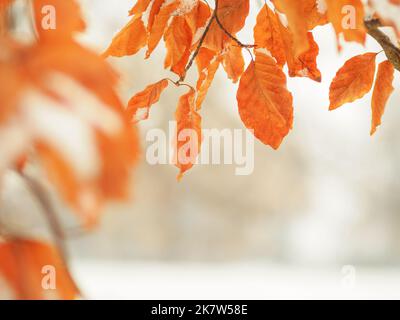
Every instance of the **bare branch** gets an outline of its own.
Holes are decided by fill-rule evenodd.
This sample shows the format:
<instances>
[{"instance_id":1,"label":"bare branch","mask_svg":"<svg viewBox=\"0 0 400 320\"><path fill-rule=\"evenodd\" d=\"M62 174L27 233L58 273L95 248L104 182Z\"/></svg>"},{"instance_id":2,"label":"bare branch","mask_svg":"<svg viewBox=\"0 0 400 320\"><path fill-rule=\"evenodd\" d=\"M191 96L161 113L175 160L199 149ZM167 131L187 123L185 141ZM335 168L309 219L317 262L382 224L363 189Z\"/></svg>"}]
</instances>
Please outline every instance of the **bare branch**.
<instances>
[{"instance_id":1,"label":"bare branch","mask_svg":"<svg viewBox=\"0 0 400 320\"><path fill-rule=\"evenodd\" d=\"M374 38L382 47L388 59L399 72L400 70L400 49L394 44L392 42L386 34L379 29L382 25L379 19L373 19L371 20L365 20L364 23L367 29L368 34Z\"/></svg>"},{"instance_id":2,"label":"bare branch","mask_svg":"<svg viewBox=\"0 0 400 320\"><path fill-rule=\"evenodd\" d=\"M20 173L27 183L34 196L35 196L43 210L44 214L45 214L57 248L59 252L64 265L66 269L71 282L74 286L76 291L82 296L81 291L74 280L67 267L67 263L68 259L67 254L67 250L65 244L65 237L63 229L58 219L54 208L49 198L46 193L46 191L40 183L40 182L26 174Z\"/></svg>"}]
</instances>

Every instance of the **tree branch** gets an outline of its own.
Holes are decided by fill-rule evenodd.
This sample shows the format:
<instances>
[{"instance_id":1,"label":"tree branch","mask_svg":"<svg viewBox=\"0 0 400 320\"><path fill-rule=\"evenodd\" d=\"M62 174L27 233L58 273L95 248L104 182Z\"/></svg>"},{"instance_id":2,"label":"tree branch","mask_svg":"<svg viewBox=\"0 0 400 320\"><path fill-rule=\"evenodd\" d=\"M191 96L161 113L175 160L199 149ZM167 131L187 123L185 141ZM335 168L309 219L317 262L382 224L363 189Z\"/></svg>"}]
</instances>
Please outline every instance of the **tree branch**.
<instances>
[{"instance_id":1,"label":"tree branch","mask_svg":"<svg viewBox=\"0 0 400 320\"><path fill-rule=\"evenodd\" d=\"M213 16L210 19L204 31L196 49L189 62L185 68L185 74L181 76L181 77L178 82L180 82L184 81L186 74L191 67L194 61L198 55L202 46L209 31L212 24L216 17L216 13L214 12Z\"/></svg>"},{"instance_id":2,"label":"tree branch","mask_svg":"<svg viewBox=\"0 0 400 320\"><path fill-rule=\"evenodd\" d=\"M65 237L63 229L57 217L55 210L42 185L37 180L30 176L23 173L20 173L27 183L33 195L35 196L43 210L44 214L45 214L57 248L60 254L60 256L66 269L68 277L81 297L83 296L81 291L77 285L67 267L67 263L68 259L67 254L67 250L65 244Z\"/></svg>"},{"instance_id":3,"label":"tree branch","mask_svg":"<svg viewBox=\"0 0 400 320\"><path fill-rule=\"evenodd\" d=\"M394 44L392 42L386 34L379 29L382 25L379 19L373 19L369 20L365 20L364 23L366 27L368 34L374 38L382 47L389 61L392 63L396 70L400 71L400 49Z\"/></svg>"}]
</instances>

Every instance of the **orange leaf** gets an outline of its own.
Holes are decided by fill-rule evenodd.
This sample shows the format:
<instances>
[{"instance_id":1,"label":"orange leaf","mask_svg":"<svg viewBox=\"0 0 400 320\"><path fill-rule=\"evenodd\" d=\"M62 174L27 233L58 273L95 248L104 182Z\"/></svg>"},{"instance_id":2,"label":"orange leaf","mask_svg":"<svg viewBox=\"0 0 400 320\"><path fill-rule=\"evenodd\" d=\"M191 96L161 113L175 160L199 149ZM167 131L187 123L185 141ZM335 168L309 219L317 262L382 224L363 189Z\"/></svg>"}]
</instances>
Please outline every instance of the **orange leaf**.
<instances>
[{"instance_id":1,"label":"orange leaf","mask_svg":"<svg viewBox=\"0 0 400 320\"><path fill-rule=\"evenodd\" d=\"M293 34L293 49L295 56L297 56L305 52L309 49L309 44L307 36L308 31L307 20L307 15L305 15L304 6L305 3L311 1L309 0L304 0L300 1L296 0L274 0L273 2L279 11L285 14L288 20L288 25ZM315 0L311 0L312 1L315 3Z\"/></svg>"},{"instance_id":2,"label":"orange leaf","mask_svg":"<svg viewBox=\"0 0 400 320\"><path fill-rule=\"evenodd\" d=\"M47 244L35 241L18 239L14 239L6 242L0 243L0 275L4 276L7 283L8 283L18 299L66 299L71 300L76 298L79 294L63 261L55 248ZM47 266L54 267L56 290L46 290L41 284L48 284L44 278L48 271L42 268Z\"/></svg>"},{"instance_id":3,"label":"orange leaf","mask_svg":"<svg viewBox=\"0 0 400 320\"><path fill-rule=\"evenodd\" d=\"M26 53L26 51L22 49L18 45L14 43L10 43L9 39L4 38L0 36L0 46L3 48L7 48L9 52L9 57L13 57L13 62L4 61L0 58L0 83L2 84L0 87L1 104L0 113L0 121L5 121L9 116L15 112L16 106L19 98L18 93L21 91L25 84L25 80L23 75L17 72L15 66L19 64L19 60L15 58L18 53Z\"/></svg>"},{"instance_id":4,"label":"orange leaf","mask_svg":"<svg viewBox=\"0 0 400 320\"><path fill-rule=\"evenodd\" d=\"M156 17L160 11L160 10L162 6L166 0L153 0L148 19L148 23L147 28L149 33L154 23Z\"/></svg>"},{"instance_id":5,"label":"orange leaf","mask_svg":"<svg viewBox=\"0 0 400 320\"><path fill-rule=\"evenodd\" d=\"M30 51L30 57L28 65L30 75L36 77L35 81L37 85L41 84L43 87L45 80L41 78L48 72L60 72L72 78L95 94L106 104L111 107L115 107L116 112L123 113L123 106L115 90L118 78L111 66L95 53L73 42L64 43L47 43L34 46Z\"/></svg>"},{"instance_id":6,"label":"orange leaf","mask_svg":"<svg viewBox=\"0 0 400 320\"><path fill-rule=\"evenodd\" d=\"M146 58L150 57L151 54L157 46L161 39L164 33L171 15L179 6L181 1L176 0L171 3L167 4L161 4L159 11L154 18L154 22L150 27L150 17L149 20L149 28L148 49L146 54ZM156 1L153 5L153 8L156 4Z\"/></svg>"},{"instance_id":7,"label":"orange leaf","mask_svg":"<svg viewBox=\"0 0 400 320\"><path fill-rule=\"evenodd\" d=\"M260 11L257 17L257 21L256 25L254 29L254 34L255 44L257 48L263 48L267 49L276 60L278 65L282 67L286 62L286 58L285 45L281 33L279 18L275 14L268 6L269 5L264 5Z\"/></svg>"},{"instance_id":8,"label":"orange leaf","mask_svg":"<svg viewBox=\"0 0 400 320\"><path fill-rule=\"evenodd\" d=\"M187 14L185 16L186 20L192 31L192 34L195 35L197 31L199 31L200 28L204 27L211 15L211 10L209 6L205 3L202 1L198 1L197 5Z\"/></svg>"},{"instance_id":9,"label":"orange leaf","mask_svg":"<svg viewBox=\"0 0 400 320\"><path fill-rule=\"evenodd\" d=\"M180 76L182 76L185 72L185 68L190 56L190 52L192 41L192 31L184 17L177 16L173 18L173 19L164 36L167 52L164 65L165 68L171 67L171 70Z\"/></svg>"},{"instance_id":10,"label":"orange leaf","mask_svg":"<svg viewBox=\"0 0 400 320\"><path fill-rule=\"evenodd\" d=\"M137 127L127 124L120 133L114 137L110 137L99 131L97 133L97 140L100 156L102 160L102 172L95 184L100 189L102 198L101 200L108 199L118 200L122 201L127 199L129 195L130 181L129 177L131 176L132 166L136 164L140 150L139 149ZM94 193L91 189L88 191ZM93 195L96 196L95 192Z\"/></svg>"},{"instance_id":11,"label":"orange leaf","mask_svg":"<svg viewBox=\"0 0 400 320\"><path fill-rule=\"evenodd\" d=\"M364 11L364 7L361 0L326 0L327 8L327 15L329 20L332 24L335 30L338 37L342 32L346 41L353 41L365 44L366 34L364 23L365 12Z\"/></svg>"},{"instance_id":12,"label":"orange leaf","mask_svg":"<svg viewBox=\"0 0 400 320\"><path fill-rule=\"evenodd\" d=\"M234 35L238 32L244 27L245 21L249 13L249 0L219 0L217 14L220 22L225 29L232 35ZM225 46L226 42L230 41L229 37L226 34L221 28L215 20L214 20L210 27L210 29L205 39L204 46L212 50L217 52L222 50Z\"/></svg>"},{"instance_id":13,"label":"orange leaf","mask_svg":"<svg viewBox=\"0 0 400 320\"><path fill-rule=\"evenodd\" d=\"M287 89L285 75L276 63L273 58L265 54L260 53L256 53L256 60L251 62L241 79L237 95L240 116L246 127L251 130L254 130L254 135L265 144L269 145L275 149L279 147L284 137L288 134L292 127L293 119L293 101L291 93Z\"/></svg>"},{"instance_id":14,"label":"orange leaf","mask_svg":"<svg viewBox=\"0 0 400 320\"><path fill-rule=\"evenodd\" d=\"M321 13L319 9L319 5L317 0L304 0L300 1L292 0L273 0L276 7L280 12L285 13L286 7L288 6L290 10L294 9L289 7L294 5L290 2L297 2L295 5L299 11L300 15L305 21L308 30L313 30L316 26L321 25L328 23L327 17L325 13ZM295 16L294 19L299 19L299 16ZM289 27L291 25L289 20Z\"/></svg>"},{"instance_id":15,"label":"orange leaf","mask_svg":"<svg viewBox=\"0 0 400 320\"><path fill-rule=\"evenodd\" d=\"M8 6L15 0L0 0L0 14L3 14L8 8Z\"/></svg>"},{"instance_id":16,"label":"orange leaf","mask_svg":"<svg viewBox=\"0 0 400 320\"><path fill-rule=\"evenodd\" d=\"M152 0L138 0L136 4L134 6L129 12L129 15L142 15L147 9L149 5Z\"/></svg>"},{"instance_id":17,"label":"orange leaf","mask_svg":"<svg viewBox=\"0 0 400 320\"><path fill-rule=\"evenodd\" d=\"M164 79L148 86L142 91L138 93L132 97L128 104L127 113L129 118L133 118L137 117L137 114L140 109L145 109L145 114L141 118L142 120L147 119L149 114L149 110L151 106L159 101L161 95L164 90L168 85L168 80Z\"/></svg>"},{"instance_id":18,"label":"orange leaf","mask_svg":"<svg viewBox=\"0 0 400 320\"><path fill-rule=\"evenodd\" d=\"M196 59L197 66L199 71L199 78L197 84L196 110L200 109L203 102L211 85L217 71L221 61L220 57L216 55L216 53L206 48L201 48L198 55Z\"/></svg>"},{"instance_id":19,"label":"orange leaf","mask_svg":"<svg viewBox=\"0 0 400 320\"><path fill-rule=\"evenodd\" d=\"M244 71L245 64L244 59L242 53L242 48L232 41L227 47L224 51L222 58L222 63L225 70L227 74L229 79L231 79L235 84L239 79Z\"/></svg>"},{"instance_id":20,"label":"orange leaf","mask_svg":"<svg viewBox=\"0 0 400 320\"><path fill-rule=\"evenodd\" d=\"M392 83L394 79L394 73L395 69L391 62L385 61L379 64L379 65L372 98L372 121L371 136L377 131L377 127L381 125L381 120L385 110L386 105L390 96L394 90Z\"/></svg>"},{"instance_id":21,"label":"orange leaf","mask_svg":"<svg viewBox=\"0 0 400 320\"><path fill-rule=\"evenodd\" d=\"M307 1L302 1L303 3L303 11L305 19L307 22L307 26L308 30L312 30L313 29L317 26L324 25L328 23L328 21L326 13L321 13L318 7L319 5L318 1L314 0L305 0Z\"/></svg>"},{"instance_id":22,"label":"orange leaf","mask_svg":"<svg viewBox=\"0 0 400 320\"><path fill-rule=\"evenodd\" d=\"M217 15L221 23L228 32L235 34L241 30L244 26L245 21L249 13L249 0L219 0Z\"/></svg>"},{"instance_id":23,"label":"orange leaf","mask_svg":"<svg viewBox=\"0 0 400 320\"><path fill-rule=\"evenodd\" d=\"M56 43L52 42L42 42L28 46L22 46L11 43L0 37L1 44L9 51L9 55L2 57L0 64L0 80L4 79L6 85L0 86L0 94L3 98L0 117L9 118L12 111L16 121L22 117L23 122L28 109L23 108L18 103L28 87L38 97L48 98L54 101L46 101L49 108L59 108L72 116L80 119L87 128L95 142L94 151L99 157L99 169L92 175L81 175L66 154L61 152L63 146L61 140L59 147L51 143L51 139L33 131L31 148L37 155L40 163L64 200L81 215L88 225L99 215L99 205L110 199L118 199L127 194L130 171L134 164L138 153L137 137L132 126L125 117L123 105L118 96L115 89L117 77L114 71L102 58L72 41ZM62 73L56 77L70 78L71 83L75 82L89 91L88 96L94 95L93 100L101 108L110 109L108 114L114 117L109 121L115 124L112 130L104 131L104 127L97 122L105 119L101 117L89 116L93 109L88 108L88 113L84 115L80 114L73 99L69 100L65 92L58 88L56 82L49 81L49 76Z\"/></svg>"},{"instance_id":24,"label":"orange leaf","mask_svg":"<svg viewBox=\"0 0 400 320\"><path fill-rule=\"evenodd\" d=\"M361 98L371 90L373 83L375 72L375 67L376 53L368 53L356 56L347 61L341 69L337 73L330 87L330 105L329 109L333 110L341 106L346 103L352 102Z\"/></svg>"},{"instance_id":25,"label":"orange leaf","mask_svg":"<svg viewBox=\"0 0 400 320\"><path fill-rule=\"evenodd\" d=\"M314 40L312 33L308 31L307 37L309 44L309 49L296 57L293 47L293 39L292 32L287 28L283 26L280 21L279 24L282 39L283 39L286 57L287 62L289 71L289 76L294 77L307 77L315 81L320 82L321 80L321 73L317 66L317 57L319 53L319 48L317 44Z\"/></svg>"},{"instance_id":26,"label":"orange leaf","mask_svg":"<svg viewBox=\"0 0 400 320\"><path fill-rule=\"evenodd\" d=\"M58 42L71 39L75 33L84 31L85 27L85 23L82 18L80 8L78 4L75 0L71 0L67 1L63 0L34 0L33 4L36 28L40 40L45 41L49 40ZM54 22L54 25L50 24Z\"/></svg>"},{"instance_id":27,"label":"orange leaf","mask_svg":"<svg viewBox=\"0 0 400 320\"><path fill-rule=\"evenodd\" d=\"M130 170L137 159L138 151L137 135L135 127L127 126L119 133L111 137L100 131L95 132L98 152L101 160L101 170L97 176L90 178L84 178L75 171L71 165L71 163L64 158L59 151L49 146L44 142L36 143L36 151L39 156L40 161L49 179L59 192L63 198L79 215L82 219L86 227L92 227L98 220L99 214L101 207L106 200L122 200L126 199L128 195Z\"/></svg>"},{"instance_id":28,"label":"orange leaf","mask_svg":"<svg viewBox=\"0 0 400 320\"><path fill-rule=\"evenodd\" d=\"M196 58L197 69L198 69L199 74L206 70L209 66L214 58L217 54L213 51L204 47L201 47L198 54Z\"/></svg>"},{"instance_id":29,"label":"orange leaf","mask_svg":"<svg viewBox=\"0 0 400 320\"><path fill-rule=\"evenodd\" d=\"M319 48L313 37L311 32L307 32L308 49L297 57L294 50L293 34L288 28L284 27L279 18L266 4L260 12L257 18L257 23L254 29L254 37L257 48L266 48L276 60L278 65L282 67L287 61L290 77L308 77L313 80L319 82L321 81L321 73L318 69L317 64L317 57L319 53Z\"/></svg>"},{"instance_id":30,"label":"orange leaf","mask_svg":"<svg viewBox=\"0 0 400 320\"><path fill-rule=\"evenodd\" d=\"M8 8L11 4L14 1L12 0L0 0L0 35L4 34L6 32L6 28L8 23L7 13L8 15Z\"/></svg>"},{"instance_id":31,"label":"orange leaf","mask_svg":"<svg viewBox=\"0 0 400 320\"><path fill-rule=\"evenodd\" d=\"M178 176L178 181L182 178L185 172L192 168L200 152L202 139L201 126L201 116L197 113L195 105L195 91L191 88L189 92L181 97L175 115L177 123L177 131L175 144L176 152L175 150L176 166L179 168L180 172Z\"/></svg>"},{"instance_id":32,"label":"orange leaf","mask_svg":"<svg viewBox=\"0 0 400 320\"><path fill-rule=\"evenodd\" d=\"M321 82L321 73L317 65L317 58L319 53L319 49L318 45L315 41L311 32L308 32L307 36L309 43L309 49L301 54L296 58L293 52L290 52L290 47L287 47L288 52L287 56L287 60L289 72L289 77L307 77L317 82ZM289 39L286 40L290 41Z\"/></svg>"},{"instance_id":33,"label":"orange leaf","mask_svg":"<svg viewBox=\"0 0 400 320\"><path fill-rule=\"evenodd\" d=\"M38 154L45 172L46 172L49 179L57 189L64 199L82 214L87 215L87 212L83 213L79 203L79 194L82 188L74 171L67 161L55 150L44 143L36 143L36 151Z\"/></svg>"},{"instance_id":34,"label":"orange leaf","mask_svg":"<svg viewBox=\"0 0 400 320\"><path fill-rule=\"evenodd\" d=\"M114 37L110 46L105 52L103 56L107 57L110 56L119 57L131 55L135 54L142 48L147 44L147 33L141 15L135 15L127 25Z\"/></svg>"},{"instance_id":35,"label":"orange leaf","mask_svg":"<svg viewBox=\"0 0 400 320\"><path fill-rule=\"evenodd\" d=\"M100 193L94 185L96 181L83 181L79 179L76 173L71 166L69 162L63 158L60 152L50 147L46 143L38 142L35 147L44 171L47 175L49 181L53 184L60 194L63 200L65 200L68 204L82 219L86 227L92 226L96 223L98 218L99 208L103 200ZM90 199L90 202L85 200Z\"/></svg>"}]
</instances>

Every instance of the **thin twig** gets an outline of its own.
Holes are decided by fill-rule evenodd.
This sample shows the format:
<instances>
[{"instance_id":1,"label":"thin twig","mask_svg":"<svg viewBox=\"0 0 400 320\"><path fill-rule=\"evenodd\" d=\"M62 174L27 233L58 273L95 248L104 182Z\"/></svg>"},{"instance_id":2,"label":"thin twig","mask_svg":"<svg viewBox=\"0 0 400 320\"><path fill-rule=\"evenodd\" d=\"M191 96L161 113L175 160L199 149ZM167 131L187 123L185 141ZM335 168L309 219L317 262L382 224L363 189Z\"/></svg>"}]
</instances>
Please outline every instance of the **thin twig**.
<instances>
[{"instance_id":1,"label":"thin twig","mask_svg":"<svg viewBox=\"0 0 400 320\"><path fill-rule=\"evenodd\" d=\"M223 25L218 16L218 0L215 0L215 8L211 17L200 39L195 51L192 56L185 68L185 72L175 84L180 84L185 78L187 73L192 66L201 49L204 42L207 36L214 21L216 21L219 27L227 36L238 44L242 48L246 49L251 53L248 48L254 48L256 45L250 45L244 44L228 31ZM209 7L208 1L206 2Z\"/></svg>"},{"instance_id":2,"label":"thin twig","mask_svg":"<svg viewBox=\"0 0 400 320\"><path fill-rule=\"evenodd\" d=\"M77 293L78 292L81 297L83 296L81 291L74 280L67 267L68 257L67 250L65 244L65 237L63 229L59 221L55 210L41 183L32 177L24 173L19 173L24 179L27 183L33 195L35 196L43 210L44 214L45 214L57 248L59 252L64 265L71 282L74 286Z\"/></svg>"},{"instance_id":3,"label":"thin twig","mask_svg":"<svg viewBox=\"0 0 400 320\"><path fill-rule=\"evenodd\" d=\"M27 183L30 189L37 199L45 214L50 228L52 232L55 239L56 244L65 260L67 260L67 251L64 243L65 237L62 227L57 218L56 213L50 200L46 194L46 192L41 184L35 179L27 174L21 173L21 175Z\"/></svg>"},{"instance_id":4,"label":"thin twig","mask_svg":"<svg viewBox=\"0 0 400 320\"><path fill-rule=\"evenodd\" d=\"M178 87L185 86L192 90L194 90L194 88L190 85L182 81L185 81L180 79L176 80L178 81L173 81L175 80L168 78L163 79L166 80L170 82L174 85Z\"/></svg>"},{"instance_id":5,"label":"thin twig","mask_svg":"<svg viewBox=\"0 0 400 320\"><path fill-rule=\"evenodd\" d=\"M214 13L212 17L210 19L203 34L202 35L201 39L200 39L196 49L189 62L185 68L185 72L181 77L179 80L179 82L180 82L184 81L187 71L190 69L199 53L207 35L209 31L212 24L216 17L216 11L214 11Z\"/></svg>"},{"instance_id":6,"label":"thin twig","mask_svg":"<svg viewBox=\"0 0 400 320\"><path fill-rule=\"evenodd\" d=\"M215 3L216 8L215 9L215 19L218 25L223 32L231 39L237 43L240 47L245 48L254 48L255 46L256 45L252 45L244 44L228 31L223 25L219 18L217 13L218 9L218 0L216 0Z\"/></svg>"}]
</instances>

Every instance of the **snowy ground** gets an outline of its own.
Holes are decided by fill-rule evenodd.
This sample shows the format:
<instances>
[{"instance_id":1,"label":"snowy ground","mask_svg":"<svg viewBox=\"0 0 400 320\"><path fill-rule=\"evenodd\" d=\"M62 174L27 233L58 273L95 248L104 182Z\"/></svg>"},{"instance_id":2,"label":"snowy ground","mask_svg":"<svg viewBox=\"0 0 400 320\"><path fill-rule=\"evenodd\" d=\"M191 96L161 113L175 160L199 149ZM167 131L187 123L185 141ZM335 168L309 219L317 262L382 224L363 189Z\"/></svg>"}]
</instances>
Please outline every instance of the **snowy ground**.
<instances>
[{"instance_id":1,"label":"snowy ground","mask_svg":"<svg viewBox=\"0 0 400 320\"><path fill-rule=\"evenodd\" d=\"M400 299L400 271L393 269L360 269L347 266L336 269L320 269L298 268L267 264L226 264L210 265L198 264L134 263L115 263L100 261L83 262L79 261L73 264L73 269L82 290L88 299L228 299Z\"/></svg>"}]
</instances>

